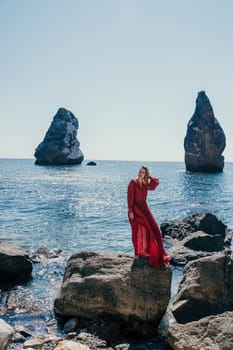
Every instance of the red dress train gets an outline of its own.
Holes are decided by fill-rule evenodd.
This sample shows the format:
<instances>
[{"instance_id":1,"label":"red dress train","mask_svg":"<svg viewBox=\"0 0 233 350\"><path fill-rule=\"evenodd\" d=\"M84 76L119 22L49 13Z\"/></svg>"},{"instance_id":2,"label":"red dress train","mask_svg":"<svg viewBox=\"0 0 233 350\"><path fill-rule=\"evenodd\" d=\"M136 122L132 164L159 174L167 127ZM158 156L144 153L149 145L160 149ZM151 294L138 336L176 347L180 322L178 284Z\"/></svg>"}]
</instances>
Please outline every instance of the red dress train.
<instances>
[{"instance_id":1,"label":"red dress train","mask_svg":"<svg viewBox=\"0 0 233 350\"><path fill-rule=\"evenodd\" d=\"M128 186L128 193L127 197L128 201L128 212L133 212L134 216L134 219L128 219L131 225L132 233L132 240L134 248L135 255L141 257L148 257L150 264L157 268L163 265L171 259L166 255L163 243L162 237L160 229L153 216L150 210L146 201L147 195L147 190L153 190L159 185L159 179L150 177L149 177L150 181L147 185L143 184L140 187L138 180L131 180Z\"/></svg>"}]
</instances>

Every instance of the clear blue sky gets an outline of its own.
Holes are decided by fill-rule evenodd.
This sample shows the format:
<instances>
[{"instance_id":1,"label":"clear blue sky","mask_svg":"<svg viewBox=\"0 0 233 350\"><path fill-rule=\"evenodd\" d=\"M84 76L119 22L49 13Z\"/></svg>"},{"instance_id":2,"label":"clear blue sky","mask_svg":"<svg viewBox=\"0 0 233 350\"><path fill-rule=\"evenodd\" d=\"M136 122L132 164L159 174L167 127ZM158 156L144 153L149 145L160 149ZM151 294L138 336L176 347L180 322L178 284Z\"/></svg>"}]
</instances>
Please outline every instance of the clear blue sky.
<instances>
[{"instance_id":1,"label":"clear blue sky","mask_svg":"<svg viewBox=\"0 0 233 350\"><path fill-rule=\"evenodd\" d=\"M72 111L79 120L78 140L86 159L102 159L160 161L182 161L184 157L183 141L188 121L192 115L195 107L195 101L198 91L205 90L214 109L215 115L225 132L227 143L224 153L226 161L233 161L233 0L227 0L139 0L0 0L0 122L0 157L33 158L34 150L41 141L59 107L64 107Z\"/></svg>"}]
</instances>

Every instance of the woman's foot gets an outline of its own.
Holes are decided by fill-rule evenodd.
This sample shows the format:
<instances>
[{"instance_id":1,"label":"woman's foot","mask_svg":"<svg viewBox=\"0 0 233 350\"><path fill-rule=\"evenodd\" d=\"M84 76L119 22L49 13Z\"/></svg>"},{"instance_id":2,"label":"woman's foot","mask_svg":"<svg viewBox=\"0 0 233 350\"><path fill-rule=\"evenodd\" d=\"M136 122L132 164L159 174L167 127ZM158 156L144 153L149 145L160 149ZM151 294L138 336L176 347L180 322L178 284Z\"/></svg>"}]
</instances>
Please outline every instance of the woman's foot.
<instances>
[{"instance_id":1,"label":"woman's foot","mask_svg":"<svg viewBox=\"0 0 233 350\"><path fill-rule=\"evenodd\" d=\"M171 258L172 257L170 257L166 255L165 254L164 258L163 258L165 263L166 263L170 262Z\"/></svg>"}]
</instances>

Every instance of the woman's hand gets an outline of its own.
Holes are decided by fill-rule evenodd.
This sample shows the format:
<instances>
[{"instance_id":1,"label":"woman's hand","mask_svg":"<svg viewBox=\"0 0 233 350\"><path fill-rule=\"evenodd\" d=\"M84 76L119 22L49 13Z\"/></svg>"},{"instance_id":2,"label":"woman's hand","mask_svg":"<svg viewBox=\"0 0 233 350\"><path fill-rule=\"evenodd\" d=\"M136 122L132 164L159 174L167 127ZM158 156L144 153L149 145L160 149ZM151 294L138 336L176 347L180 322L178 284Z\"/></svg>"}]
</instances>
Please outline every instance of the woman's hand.
<instances>
[{"instance_id":1,"label":"woman's hand","mask_svg":"<svg viewBox=\"0 0 233 350\"><path fill-rule=\"evenodd\" d=\"M133 212L129 212L129 217L132 221L134 218L134 213Z\"/></svg>"}]
</instances>

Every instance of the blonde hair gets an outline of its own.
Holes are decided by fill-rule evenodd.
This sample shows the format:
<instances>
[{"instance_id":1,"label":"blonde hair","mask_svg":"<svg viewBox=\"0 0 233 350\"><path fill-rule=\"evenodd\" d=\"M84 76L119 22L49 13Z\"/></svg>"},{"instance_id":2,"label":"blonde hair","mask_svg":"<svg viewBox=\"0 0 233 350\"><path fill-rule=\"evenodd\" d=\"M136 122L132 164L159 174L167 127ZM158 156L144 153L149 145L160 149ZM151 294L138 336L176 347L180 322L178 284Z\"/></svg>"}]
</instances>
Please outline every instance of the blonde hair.
<instances>
[{"instance_id":1,"label":"blonde hair","mask_svg":"<svg viewBox=\"0 0 233 350\"><path fill-rule=\"evenodd\" d=\"M148 184L149 171L149 168L143 165L140 167L140 170L143 169L145 170L145 180Z\"/></svg>"}]
</instances>

